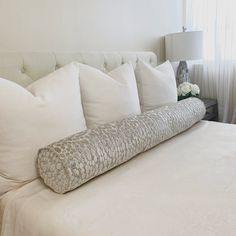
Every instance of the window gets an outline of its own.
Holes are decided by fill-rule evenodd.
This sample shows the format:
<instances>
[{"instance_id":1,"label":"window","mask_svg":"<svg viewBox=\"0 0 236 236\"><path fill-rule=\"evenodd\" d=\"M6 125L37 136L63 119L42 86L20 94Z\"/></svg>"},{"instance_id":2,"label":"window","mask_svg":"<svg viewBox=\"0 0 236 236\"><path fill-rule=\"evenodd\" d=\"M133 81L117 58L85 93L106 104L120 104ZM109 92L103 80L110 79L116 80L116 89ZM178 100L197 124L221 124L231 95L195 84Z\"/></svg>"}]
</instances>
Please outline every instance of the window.
<instances>
[{"instance_id":1,"label":"window","mask_svg":"<svg viewBox=\"0 0 236 236\"><path fill-rule=\"evenodd\" d=\"M232 60L236 60L236 0L186 0L186 14L187 30L204 30L204 56L206 60L225 61Z\"/></svg>"}]
</instances>

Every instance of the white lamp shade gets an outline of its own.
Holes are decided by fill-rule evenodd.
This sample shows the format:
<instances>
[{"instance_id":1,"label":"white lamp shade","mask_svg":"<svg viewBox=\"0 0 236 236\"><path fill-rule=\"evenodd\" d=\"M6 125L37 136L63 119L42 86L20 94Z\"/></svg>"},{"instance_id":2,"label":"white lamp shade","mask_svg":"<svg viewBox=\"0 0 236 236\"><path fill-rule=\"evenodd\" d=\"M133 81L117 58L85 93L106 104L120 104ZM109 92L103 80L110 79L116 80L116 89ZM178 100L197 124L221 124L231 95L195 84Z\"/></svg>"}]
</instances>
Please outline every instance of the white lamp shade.
<instances>
[{"instance_id":1,"label":"white lamp shade","mask_svg":"<svg viewBox=\"0 0 236 236\"><path fill-rule=\"evenodd\" d=\"M175 33L164 36L165 37L166 59L168 59L171 61L180 61L195 60L202 59L203 55L203 32L201 31L191 31L187 32Z\"/></svg>"}]
</instances>

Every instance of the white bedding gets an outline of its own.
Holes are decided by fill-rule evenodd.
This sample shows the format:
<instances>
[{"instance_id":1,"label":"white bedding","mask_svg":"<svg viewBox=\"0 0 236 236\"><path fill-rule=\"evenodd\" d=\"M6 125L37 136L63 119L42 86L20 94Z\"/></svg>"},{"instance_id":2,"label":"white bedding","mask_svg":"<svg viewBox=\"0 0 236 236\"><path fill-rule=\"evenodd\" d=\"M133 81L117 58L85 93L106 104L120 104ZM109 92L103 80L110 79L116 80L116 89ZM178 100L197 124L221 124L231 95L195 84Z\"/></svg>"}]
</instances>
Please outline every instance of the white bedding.
<instances>
[{"instance_id":1,"label":"white bedding","mask_svg":"<svg viewBox=\"0 0 236 236\"><path fill-rule=\"evenodd\" d=\"M93 180L72 192L62 195L56 194L42 184L38 179L5 196L4 201L4 209L2 223L2 236L109 236L160 236L236 236L236 126L211 122L201 121L189 130L147 152L142 154L123 165Z\"/></svg>"}]
</instances>

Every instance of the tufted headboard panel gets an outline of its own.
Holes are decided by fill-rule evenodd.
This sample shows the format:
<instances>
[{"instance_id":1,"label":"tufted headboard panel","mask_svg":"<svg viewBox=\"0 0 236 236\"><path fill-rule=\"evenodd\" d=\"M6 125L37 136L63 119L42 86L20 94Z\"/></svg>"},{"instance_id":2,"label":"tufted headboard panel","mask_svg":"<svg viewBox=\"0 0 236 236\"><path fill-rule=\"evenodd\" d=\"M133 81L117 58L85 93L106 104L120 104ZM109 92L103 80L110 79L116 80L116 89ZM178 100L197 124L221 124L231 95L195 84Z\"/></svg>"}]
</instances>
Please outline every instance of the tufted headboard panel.
<instances>
[{"instance_id":1,"label":"tufted headboard panel","mask_svg":"<svg viewBox=\"0 0 236 236\"><path fill-rule=\"evenodd\" d=\"M88 53L0 53L0 77L11 80L25 87L34 81L54 71L62 66L71 62L75 61L90 65L95 67L103 71L107 72L126 62L131 62L135 66L138 59L141 59L150 64L156 67L157 63L157 56L152 52L104 52L106 53L98 52L90 52Z\"/></svg>"}]
</instances>

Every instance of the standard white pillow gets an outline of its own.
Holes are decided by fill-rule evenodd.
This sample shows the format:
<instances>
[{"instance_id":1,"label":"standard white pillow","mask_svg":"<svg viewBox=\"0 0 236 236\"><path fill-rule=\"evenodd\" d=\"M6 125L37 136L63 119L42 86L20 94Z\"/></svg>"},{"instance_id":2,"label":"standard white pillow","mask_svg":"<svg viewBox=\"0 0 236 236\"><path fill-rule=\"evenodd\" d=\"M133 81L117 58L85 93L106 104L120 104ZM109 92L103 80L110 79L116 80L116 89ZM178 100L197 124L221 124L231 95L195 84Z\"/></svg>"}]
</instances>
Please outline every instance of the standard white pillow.
<instances>
[{"instance_id":1,"label":"standard white pillow","mask_svg":"<svg viewBox=\"0 0 236 236\"><path fill-rule=\"evenodd\" d=\"M90 66L82 64L79 64L80 74L80 82L82 101L86 122L88 127L92 128L105 123L122 119L132 114L139 114L141 113L139 100L136 81L135 77L134 70L131 64L125 64L120 66L114 70L107 74L106 74L99 70Z\"/></svg>"},{"instance_id":2,"label":"standard white pillow","mask_svg":"<svg viewBox=\"0 0 236 236\"><path fill-rule=\"evenodd\" d=\"M168 61L154 68L150 65L140 60L137 63L135 71L138 87L140 101L142 112L154 109L158 107L172 103L177 102L177 92L175 74L173 70L172 66L169 61Z\"/></svg>"},{"instance_id":3,"label":"standard white pillow","mask_svg":"<svg viewBox=\"0 0 236 236\"><path fill-rule=\"evenodd\" d=\"M32 180L38 176L35 162L38 150L46 145L64 138L78 132L86 129L86 126L81 103L80 88L78 80L79 74L79 70L76 64L72 63L64 67L33 83L26 89L10 81L4 79L0 79L0 196L4 193L14 188Z\"/></svg>"}]
</instances>

